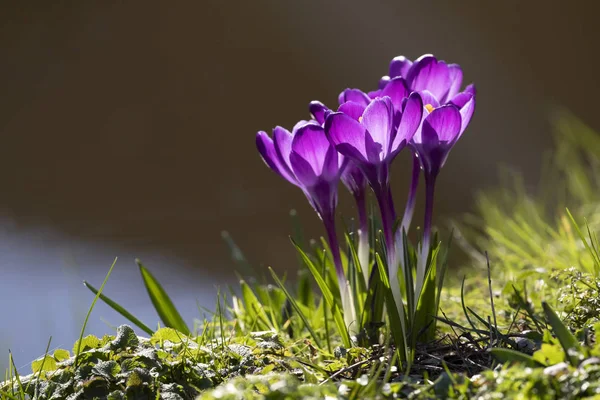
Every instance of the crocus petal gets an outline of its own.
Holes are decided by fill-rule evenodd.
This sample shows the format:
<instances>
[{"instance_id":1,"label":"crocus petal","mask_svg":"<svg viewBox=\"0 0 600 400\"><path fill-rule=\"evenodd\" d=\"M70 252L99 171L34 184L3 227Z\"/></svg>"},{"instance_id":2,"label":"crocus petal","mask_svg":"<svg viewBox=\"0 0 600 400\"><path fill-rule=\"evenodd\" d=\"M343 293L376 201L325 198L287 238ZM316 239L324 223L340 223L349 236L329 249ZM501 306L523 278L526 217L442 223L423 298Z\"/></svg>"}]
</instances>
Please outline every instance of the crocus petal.
<instances>
[{"instance_id":1,"label":"crocus petal","mask_svg":"<svg viewBox=\"0 0 600 400\"><path fill-rule=\"evenodd\" d=\"M389 96L396 110L400 110L402 107L402 102L410 93L405 79L401 77L393 78L381 92L381 97L385 96Z\"/></svg>"},{"instance_id":2,"label":"crocus petal","mask_svg":"<svg viewBox=\"0 0 600 400\"><path fill-rule=\"evenodd\" d=\"M459 108L461 116L461 127L460 132L458 138L464 132L470 121L473 115L475 107L475 97L471 92L467 92L460 93L452 99L451 104L453 104Z\"/></svg>"},{"instance_id":3,"label":"crocus petal","mask_svg":"<svg viewBox=\"0 0 600 400\"><path fill-rule=\"evenodd\" d=\"M338 108L338 112L342 112L345 114L358 121L363 114L366 107L364 105L354 102L349 101L343 104Z\"/></svg>"},{"instance_id":4,"label":"crocus petal","mask_svg":"<svg viewBox=\"0 0 600 400\"><path fill-rule=\"evenodd\" d=\"M467 92L472 93L475 97L476 95L476 88L474 84L470 84L465 88L465 92Z\"/></svg>"},{"instance_id":5,"label":"crocus petal","mask_svg":"<svg viewBox=\"0 0 600 400\"><path fill-rule=\"evenodd\" d=\"M419 91L419 93L422 99L424 107L428 105L435 109L439 107L440 106L440 102L438 100L431 92L427 90L422 90L424 91Z\"/></svg>"},{"instance_id":6,"label":"crocus petal","mask_svg":"<svg viewBox=\"0 0 600 400\"><path fill-rule=\"evenodd\" d=\"M276 153L282 166L284 166L288 170L290 174L293 174L291 168L290 159L290 155L292 147L293 134L288 131L284 128L278 126L273 129L273 140Z\"/></svg>"},{"instance_id":7,"label":"crocus petal","mask_svg":"<svg viewBox=\"0 0 600 400\"><path fill-rule=\"evenodd\" d=\"M367 152L365 146L365 137L367 133L364 127L356 120L341 112L331 113L327 118L325 125L325 131L328 138L334 145L339 153L360 163L367 162Z\"/></svg>"},{"instance_id":8,"label":"crocus petal","mask_svg":"<svg viewBox=\"0 0 600 400\"><path fill-rule=\"evenodd\" d=\"M394 108L390 97L384 97L373 100L366 109L363 114L361 124L366 128L376 147L370 145L367 137L366 148L369 158L373 163L377 158L377 162L383 160L389 153L391 144L393 140L394 128L393 120L394 114Z\"/></svg>"},{"instance_id":9,"label":"crocus petal","mask_svg":"<svg viewBox=\"0 0 600 400\"><path fill-rule=\"evenodd\" d=\"M292 130L292 136L295 136L298 130L305 125L309 124L313 124L318 125L318 122L314 120L299 120L294 126Z\"/></svg>"},{"instance_id":10,"label":"crocus petal","mask_svg":"<svg viewBox=\"0 0 600 400\"><path fill-rule=\"evenodd\" d=\"M337 157L332 158L328 157L328 153L333 147L327 138L322 127L315 124L307 124L299 128L293 139L292 146L292 152L297 154L309 164L316 175L326 175L326 177L337 174L338 162ZM300 181L300 176L296 175Z\"/></svg>"},{"instance_id":11,"label":"crocus petal","mask_svg":"<svg viewBox=\"0 0 600 400\"><path fill-rule=\"evenodd\" d=\"M461 127L461 115L458 108L451 104L434 109L424 120L422 130L422 139L424 144L438 142L452 142L459 134Z\"/></svg>"},{"instance_id":12,"label":"crocus petal","mask_svg":"<svg viewBox=\"0 0 600 400\"><path fill-rule=\"evenodd\" d=\"M355 163L351 161L341 176L341 180L351 193L355 194L363 191L366 185L366 180L363 172L359 169Z\"/></svg>"},{"instance_id":13,"label":"crocus petal","mask_svg":"<svg viewBox=\"0 0 600 400\"><path fill-rule=\"evenodd\" d=\"M448 65L442 61L438 61L433 55L424 55L415 61L408 74L407 78L407 82L411 90L415 91L428 90L438 99L444 99L450 87L450 75Z\"/></svg>"},{"instance_id":14,"label":"crocus petal","mask_svg":"<svg viewBox=\"0 0 600 400\"><path fill-rule=\"evenodd\" d=\"M309 103L309 111L313 117L318 123L322 125L325 121L325 113L328 109L322 102L318 101L313 101Z\"/></svg>"},{"instance_id":15,"label":"crocus petal","mask_svg":"<svg viewBox=\"0 0 600 400\"><path fill-rule=\"evenodd\" d=\"M390 76L382 76L384 77L380 78L378 85L378 89L383 89L389 83L391 79Z\"/></svg>"},{"instance_id":16,"label":"crocus petal","mask_svg":"<svg viewBox=\"0 0 600 400\"><path fill-rule=\"evenodd\" d=\"M448 67L450 82L450 87L445 99L452 99L460 90L462 83L463 77L463 73L461 67L457 64L449 64Z\"/></svg>"},{"instance_id":17,"label":"crocus petal","mask_svg":"<svg viewBox=\"0 0 600 400\"><path fill-rule=\"evenodd\" d=\"M338 100L340 105L346 102L351 101L367 106L371 101L370 97L359 89L346 89L339 94Z\"/></svg>"},{"instance_id":18,"label":"crocus petal","mask_svg":"<svg viewBox=\"0 0 600 400\"><path fill-rule=\"evenodd\" d=\"M391 153L396 154L404 148L408 142L412 140L421 123L423 116L423 102L419 93L414 91L409 97L405 104L395 138L392 144Z\"/></svg>"},{"instance_id":19,"label":"crocus petal","mask_svg":"<svg viewBox=\"0 0 600 400\"><path fill-rule=\"evenodd\" d=\"M391 60L389 68L389 76L392 78L400 76L406 77L410 69L413 64L410 60L403 56L398 56Z\"/></svg>"},{"instance_id":20,"label":"crocus petal","mask_svg":"<svg viewBox=\"0 0 600 400\"><path fill-rule=\"evenodd\" d=\"M300 155L296 152L292 150L290 157L291 164L299 183L305 187L313 186L317 183L318 179L317 174L314 170L312 165Z\"/></svg>"},{"instance_id":21,"label":"crocus petal","mask_svg":"<svg viewBox=\"0 0 600 400\"><path fill-rule=\"evenodd\" d=\"M265 131L259 131L256 137L256 146L264 161L271 169L290 182L297 185L296 179L287 166L282 166L278 155L277 155L273 141Z\"/></svg>"}]
</instances>

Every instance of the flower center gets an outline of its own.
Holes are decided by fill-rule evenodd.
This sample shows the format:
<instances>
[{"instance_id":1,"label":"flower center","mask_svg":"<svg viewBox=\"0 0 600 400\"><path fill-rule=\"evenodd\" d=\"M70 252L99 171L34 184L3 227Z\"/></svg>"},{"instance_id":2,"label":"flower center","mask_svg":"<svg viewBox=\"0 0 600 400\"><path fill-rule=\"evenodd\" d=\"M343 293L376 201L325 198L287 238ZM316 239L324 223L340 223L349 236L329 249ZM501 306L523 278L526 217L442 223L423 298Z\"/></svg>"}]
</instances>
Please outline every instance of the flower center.
<instances>
[{"instance_id":1,"label":"flower center","mask_svg":"<svg viewBox=\"0 0 600 400\"><path fill-rule=\"evenodd\" d=\"M430 114L434 109L434 108L431 104L427 104L423 107L425 107Z\"/></svg>"}]
</instances>

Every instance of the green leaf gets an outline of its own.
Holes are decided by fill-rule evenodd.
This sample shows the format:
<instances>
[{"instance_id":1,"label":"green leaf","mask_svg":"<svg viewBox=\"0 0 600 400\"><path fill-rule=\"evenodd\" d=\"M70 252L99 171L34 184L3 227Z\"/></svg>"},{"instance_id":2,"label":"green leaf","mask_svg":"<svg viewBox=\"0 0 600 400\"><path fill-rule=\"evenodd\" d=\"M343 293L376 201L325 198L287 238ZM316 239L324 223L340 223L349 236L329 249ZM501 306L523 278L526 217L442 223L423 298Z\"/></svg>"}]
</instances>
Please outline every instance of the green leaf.
<instances>
[{"instance_id":1,"label":"green leaf","mask_svg":"<svg viewBox=\"0 0 600 400\"><path fill-rule=\"evenodd\" d=\"M288 300L296 312L302 320L307 329L311 335L318 347L321 347L318 337L315 332L312 328L308 320L296 302L293 296L289 293L272 268L268 267L270 272L277 285L279 286L286 296Z\"/></svg>"},{"instance_id":2,"label":"green leaf","mask_svg":"<svg viewBox=\"0 0 600 400\"><path fill-rule=\"evenodd\" d=\"M151 337L150 341L153 345L161 343L165 341L169 341L173 343L180 343L182 340L182 334L172 328L166 327L158 329Z\"/></svg>"},{"instance_id":3,"label":"green leaf","mask_svg":"<svg viewBox=\"0 0 600 400\"><path fill-rule=\"evenodd\" d=\"M492 348L491 351L492 355L501 363L521 363L529 367L537 367L545 365L538 362L531 356L511 349L499 348Z\"/></svg>"},{"instance_id":4,"label":"green leaf","mask_svg":"<svg viewBox=\"0 0 600 400\"><path fill-rule=\"evenodd\" d=\"M558 344L553 344L543 343L540 349L534 353L532 358L536 361L544 365L554 365L563 362L565 359L565 353Z\"/></svg>"},{"instance_id":5,"label":"green leaf","mask_svg":"<svg viewBox=\"0 0 600 400\"><path fill-rule=\"evenodd\" d=\"M83 323L80 333L78 344L74 349L75 358L74 363L75 367L77 367L79 358L80 351L80 347L82 343L82 339L90 316L92 311L108 280L117 261L117 258L115 258L98 292L95 296L89 308Z\"/></svg>"},{"instance_id":6,"label":"green leaf","mask_svg":"<svg viewBox=\"0 0 600 400\"><path fill-rule=\"evenodd\" d=\"M275 329L270 322L264 310L264 306L260 303L258 299L250 287L246 282L242 280L240 284L242 292L242 297L245 304L246 311L253 320L259 322L258 329L263 330L275 330Z\"/></svg>"},{"instance_id":7,"label":"green leaf","mask_svg":"<svg viewBox=\"0 0 600 400\"><path fill-rule=\"evenodd\" d=\"M125 309L117 303L108 297L101 293L100 292L99 298L116 311L135 325L141 329L149 335L153 335L154 331ZM83 281L84 286L85 286L91 291L95 294L99 293L97 289L87 282Z\"/></svg>"},{"instance_id":8,"label":"green leaf","mask_svg":"<svg viewBox=\"0 0 600 400\"><path fill-rule=\"evenodd\" d=\"M58 349L54 351L53 357L54 357L56 361L61 362L66 360L70 358L70 353L68 350L62 349Z\"/></svg>"},{"instance_id":9,"label":"green leaf","mask_svg":"<svg viewBox=\"0 0 600 400\"><path fill-rule=\"evenodd\" d=\"M375 253L375 258L378 268L383 292L384 290L391 333L393 337L399 353L402 362L409 360L409 350L407 347L407 339L404 325L402 322L403 315L399 315L398 309L392 293L385 265L380 256L379 253ZM404 310L400 309L400 313Z\"/></svg>"},{"instance_id":10,"label":"green leaf","mask_svg":"<svg viewBox=\"0 0 600 400\"><path fill-rule=\"evenodd\" d=\"M130 348L137 347L139 344L139 339L131 327L127 325L122 325L117 328L117 334L114 340L113 340L108 344L108 348L114 351L117 350L124 350Z\"/></svg>"},{"instance_id":11,"label":"green leaf","mask_svg":"<svg viewBox=\"0 0 600 400\"><path fill-rule=\"evenodd\" d=\"M580 344L575 337L564 324L552 309L546 302L542 302L542 306L547 320L552 328L554 333L558 339L565 353L566 358L568 359L572 366L577 367L579 363L579 359L578 355L583 355L584 351Z\"/></svg>"},{"instance_id":12,"label":"green leaf","mask_svg":"<svg viewBox=\"0 0 600 400\"><path fill-rule=\"evenodd\" d=\"M73 351L76 355L77 353L101 347L102 343L100 339L93 335L88 335L80 340L76 341L73 348Z\"/></svg>"},{"instance_id":13,"label":"green leaf","mask_svg":"<svg viewBox=\"0 0 600 400\"><path fill-rule=\"evenodd\" d=\"M160 284L155 278L143 265L139 259L135 259L140 270L145 286L154 307L165 326L173 328L189 336L190 334L190 330L174 305L166 292Z\"/></svg>"},{"instance_id":14,"label":"green leaf","mask_svg":"<svg viewBox=\"0 0 600 400\"><path fill-rule=\"evenodd\" d=\"M340 305L341 301L339 296L339 291L336 291L336 298L331 289L327 284L319 271L314 264L302 249L291 240L292 242L301 256L303 260L315 279L327 303L332 310L332 313L345 347L350 347L351 343L347 328L340 310Z\"/></svg>"},{"instance_id":15,"label":"green leaf","mask_svg":"<svg viewBox=\"0 0 600 400\"><path fill-rule=\"evenodd\" d=\"M423 286L418 298L417 307L413 322L413 335L420 341L424 343L431 341L435 338L436 331L435 316L437 316L437 295L440 291L437 286L438 282L437 275L437 256L439 249L439 244L437 248L432 249L429 257L430 263L426 273Z\"/></svg>"}]
</instances>

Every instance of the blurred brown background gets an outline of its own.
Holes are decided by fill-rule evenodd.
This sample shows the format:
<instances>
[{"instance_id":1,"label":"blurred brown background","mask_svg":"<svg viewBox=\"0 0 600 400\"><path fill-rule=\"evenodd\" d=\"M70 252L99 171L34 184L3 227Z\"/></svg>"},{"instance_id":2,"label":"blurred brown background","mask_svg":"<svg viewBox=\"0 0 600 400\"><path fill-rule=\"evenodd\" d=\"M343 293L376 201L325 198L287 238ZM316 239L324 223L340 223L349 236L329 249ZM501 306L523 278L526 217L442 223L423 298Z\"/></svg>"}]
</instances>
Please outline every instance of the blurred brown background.
<instances>
[{"instance_id":1,"label":"blurred brown background","mask_svg":"<svg viewBox=\"0 0 600 400\"><path fill-rule=\"evenodd\" d=\"M593 127L600 128L596 97L600 84L596 1L430 1L228 1L206 1L2 2L0 13L0 89L0 181L2 185L0 204L7 237L50 228L63 242L110 245L107 256L152 251L174 257L167 274L173 286L189 278L178 273L183 267L203 271L204 282L211 282L213 274L232 276L228 253L221 241L220 230L228 229L251 261L285 269L296 261L286 236L291 232L288 211L297 208L311 235L319 235L320 225L300 192L265 168L254 147L255 131L281 125L288 127L307 116L307 103L315 98L334 106L339 92L346 87L373 88L394 55L403 54L413 59L426 52L462 65L466 83L477 82L478 106L471 126L452 154L440 179L437 209L439 216L470 210L474 190L495 184L498 164L505 163L521 169L530 183L536 180L543 150L551 145L548 113L552 104L564 105ZM60 258L37 265L18 265L3 258L0 272L21 271L23 279L15 278L14 284L28 290L27 278L41 273L52 278ZM396 162L393 181L399 210L403 207L409 163L403 157ZM14 243L7 251L20 253L26 248ZM346 195L341 200L344 210L352 207ZM91 267L81 252L82 269ZM39 301L54 302L42 294Z\"/></svg>"}]
</instances>

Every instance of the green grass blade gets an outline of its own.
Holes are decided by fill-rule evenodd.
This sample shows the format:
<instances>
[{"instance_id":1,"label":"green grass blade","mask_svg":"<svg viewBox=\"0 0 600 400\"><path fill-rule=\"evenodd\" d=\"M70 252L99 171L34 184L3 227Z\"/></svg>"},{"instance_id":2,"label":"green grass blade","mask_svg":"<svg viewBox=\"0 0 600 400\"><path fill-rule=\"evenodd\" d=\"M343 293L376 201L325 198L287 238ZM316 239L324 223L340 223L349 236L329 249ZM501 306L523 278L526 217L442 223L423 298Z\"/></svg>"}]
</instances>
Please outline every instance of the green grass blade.
<instances>
[{"instance_id":1,"label":"green grass blade","mask_svg":"<svg viewBox=\"0 0 600 400\"><path fill-rule=\"evenodd\" d=\"M299 253L306 266L308 267L310 271L322 292L323 296L331 308L336 304L336 297L333 293L331 289L327 284L324 277L316 267L312 261L304 251L292 240L293 245ZM337 297L339 300L339 295Z\"/></svg>"},{"instance_id":2,"label":"green grass blade","mask_svg":"<svg viewBox=\"0 0 600 400\"><path fill-rule=\"evenodd\" d=\"M108 297L101 293L100 292L99 298L116 311L135 325L149 335L153 335L155 332L124 308L114 301ZM98 294L99 292L96 288L84 280L83 283L85 287L95 294Z\"/></svg>"},{"instance_id":3,"label":"green grass blade","mask_svg":"<svg viewBox=\"0 0 600 400\"><path fill-rule=\"evenodd\" d=\"M350 337L348 332L348 328L345 323L340 308L340 304L341 302L339 293L336 289L336 294L335 296L323 276L305 252L292 240L292 242L306 265L309 269L318 285L327 303L332 310L332 314L337 326L343 342L346 347L350 347L351 345Z\"/></svg>"},{"instance_id":4,"label":"green grass blade","mask_svg":"<svg viewBox=\"0 0 600 400\"><path fill-rule=\"evenodd\" d=\"M595 269L600 268L600 261L597 251L596 253L589 244L585 236L576 222L574 218L569 209L565 209L573 226L584 245L586 249L589 253L594 261ZM595 271L589 271L593 273ZM589 226L588 229L589 232Z\"/></svg>"},{"instance_id":5,"label":"green grass blade","mask_svg":"<svg viewBox=\"0 0 600 400\"><path fill-rule=\"evenodd\" d=\"M44 357L42 361L41 365L37 373L37 377L29 381L25 390L25 392L28 392L31 383L34 381L36 382L36 385L39 385L39 381L41 374L44 369L44 367L47 357L50 357L48 353L51 344L52 338L52 336L50 336L44 353ZM36 389L37 391L37 386Z\"/></svg>"},{"instance_id":6,"label":"green grass blade","mask_svg":"<svg viewBox=\"0 0 600 400\"><path fill-rule=\"evenodd\" d=\"M296 302L294 298L287 290L284 285L273 270L273 269L269 267L269 270L273 278L276 283L284 293L292 306L296 312L303 322L307 329L311 335L316 345L321 349L321 345L319 339L308 320Z\"/></svg>"},{"instance_id":7,"label":"green grass blade","mask_svg":"<svg viewBox=\"0 0 600 400\"><path fill-rule=\"evenodd\" d=\"M542 306L546 317L555 334L564 350L566 358L569 360L572 366L577 367L579 362L577 355L573 354L573 350L579 354L583 354L583 349L575 337L564 324L552 309L546 302L542 302Z\"/></svg>"},{"instance_id":8,"label":"green grass blade","mask_svg":"<svg viewBox=\"0 0 600 400\"><path fill-rule=\"evenodd\" d=\"M80 334L78 342L77 350L75 355L74 366L77 367L81 348L82 343L82 339L90 316L92 311L104 288L104 287L108 280L116 263L118 258L115 258L98 292L95 296L89 308L84 321Z\"/></svg>"},{"instance_id":9,"label":"green grass blade","mask_svg":"<svg viewBox=\"0 0 600 400\"><path fill-rule=\"evenodd\" d=\"M190 330L174 305L166 292L160 284L148 270L143 265L139 259L135 259L143 279L144 284L154 307L165 326L175 329L189 337L191 335Z\"/></svg>"},{"instance_id":10,"label":"green grass blade","mask_svg":"<svg viewBox=\"0 0 600 400\"><path fill-rule=\"evenodd\" d=\"M267 315L264 310L264 306L260 302L250 287L246 282L242 280L240 284L242 292L242 297L245 304L246 312L250 315L252 319L259 322L259 326L260 330L275 330L275 329L270 322Z\"/></svg>"}]
</instances>

